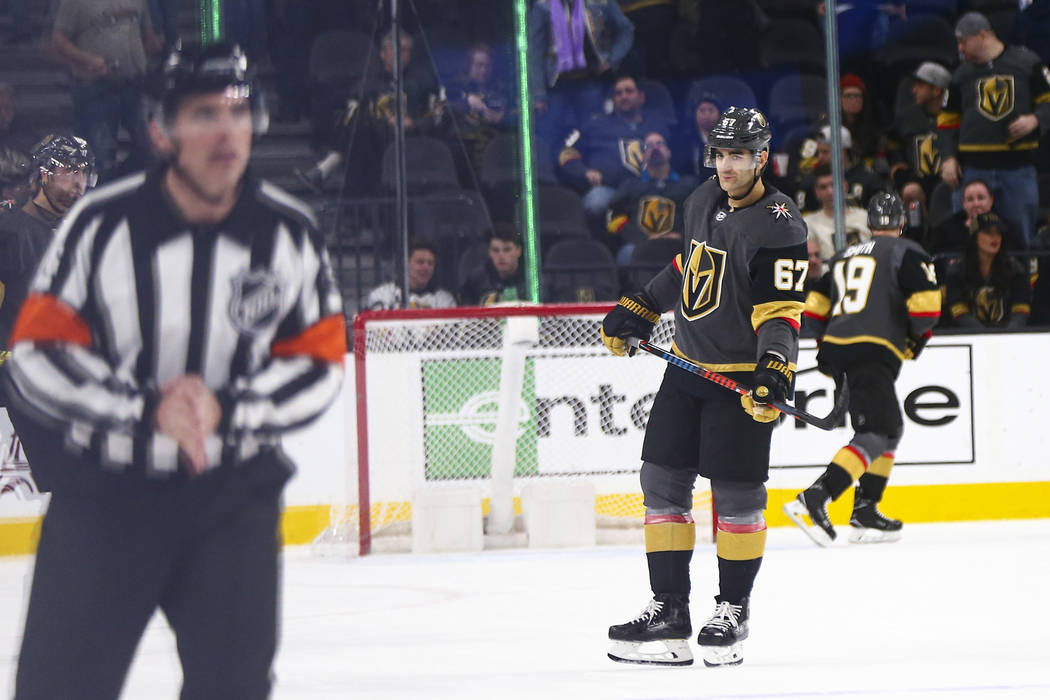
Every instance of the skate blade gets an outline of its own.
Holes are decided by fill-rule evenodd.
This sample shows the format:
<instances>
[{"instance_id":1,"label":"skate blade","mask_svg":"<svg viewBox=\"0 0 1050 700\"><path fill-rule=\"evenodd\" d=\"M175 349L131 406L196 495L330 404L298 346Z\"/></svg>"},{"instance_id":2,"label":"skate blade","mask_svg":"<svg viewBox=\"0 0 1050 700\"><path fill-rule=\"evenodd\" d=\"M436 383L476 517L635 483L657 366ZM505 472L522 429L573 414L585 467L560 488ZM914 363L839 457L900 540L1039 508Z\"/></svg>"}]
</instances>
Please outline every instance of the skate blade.
<instances>
[{"instance_id":1,"label":"skate blade","mask_svg":"<svg viewBox=\"0 0 1050 700\"><path fill-rule=\"evenodd\" d=\"M693 664L694 658L686 640L664 640L649 642L636 642L612 640L608 656L611 660L622 663L629 663L649 665L682 666Z\"/></svg>"},{"instance_id":2,"label":"skate blade","mask_svg":"<svg viewBox=\"0 0 1050 700\"><path fill-rule=\"evenodd\" d=\"M889 543L896 542L901 539L902 533L900 530L894 531L886 531L870 528L863 528L851 527L851 531L849 537L849 542L856 544L866 544Z\"/></svg>"},{"instance_id":3,"label":"skate blade","mask_svg":"<svg viewBox=\"0 0 1050 700\"><path fill-rule=\"evenodd\" d=\"M739 642L728 646L704 646L700 648L705 667L715 667L736 665L740 665L743 661L742 650L742 643Z\"/></svg>"},{"instance_id":4,"label":"skate blade","mask_svg":"<svg viewBox=\"0 0 1050 700\"><path fill-rule=\"evenodd\" d=\"M832 538L821 528L815 524L807 524L806 519L809 518L808 510L803 504L796 500L793 500L783 505L783 511L794 524L800 529L816 544L821 547L826 547L831 544Z\"/></svg>"}]
</instances>

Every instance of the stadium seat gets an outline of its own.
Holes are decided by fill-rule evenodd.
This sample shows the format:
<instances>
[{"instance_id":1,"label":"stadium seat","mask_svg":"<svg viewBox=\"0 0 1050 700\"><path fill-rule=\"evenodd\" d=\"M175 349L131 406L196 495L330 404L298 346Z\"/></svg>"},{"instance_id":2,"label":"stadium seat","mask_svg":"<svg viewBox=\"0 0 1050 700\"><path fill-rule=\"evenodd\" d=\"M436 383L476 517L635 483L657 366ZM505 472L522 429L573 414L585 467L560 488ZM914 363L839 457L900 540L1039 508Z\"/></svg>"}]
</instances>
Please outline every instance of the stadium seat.
<instances>
[{"instance_id":1,"label":"stadium seat","mask_svg":"<svg viewBox=\"0 0 1050 700\"><path fill-rule=\"evenodd\" d=\"M338 29L322 33L316 37L311 45L309 61L309 80L312 85L327 85L348 88L355 80L363 75L370 50L372 52L371 61L377 63L379 59L378 52L367 35L348 29Z\"/></svg>"},{"instance_id":2,"label":"stadium seat","mask_svg":"<svg viewBox=\"0 0 1050 700\"><path fill-rule=\"evenodd\" d=\"M772 23L761 36L759 43L759 53L761 65L768 70L785 69L795 69L807 71L823 71L825 63L823 35L814 22L806 19L798 18L784 18Z\"/></svg>"},{"instance_id":3,"label":"stadium seat","mask_svg":"<svg viewBox=\"0 0 1050 700\"><path fill-rule=\"evenodd\" d=\"M757 0L758 7L768 16L776 20L783 18L816 18L816 2L812 0Z\"/></svg>"},{"instance_id":4,"label":"stadium seat","mask_svg":"<svg viewBox=\"0 0 1050 700\"><path fill-rule=\"evenodd\" d=\"M956 65L958 60L957 44L952 24L942 17L934 15L919 15L891 25L890 34L885 45L876 54L874 59L892 73L891 79L895 85L897 79L923 61L935 61L950 69Z\"/></svg>"},{"instance_id":5,"label":"stadium seat","mask_svg":"<svg viewBox=\"0 0 1050 700\"><path fill-rule=\"evenodd\" d=\"M967 5L967 10L971 10L983 13L987 16L991 13L1000 10L1012 9L1015 10L1018 8L1018 0L968 0Z\"/></svg>"},{"instance_id":6,"label":"stadium seat","mask_svg":"<svg viewBox=\"0 0 1050 700\"><path fill-rule=\"evenodd\" d=\"M916 17L922 15L936 15L952 21L959 13L957 0L909 0L907 4L907 13L909 17Z\"/></svg>"},{"instance_id":7,"label":"stadium seat","mask_svg":"<svg viewBox=\"0 0 1050 700\"><path fill-rule=\"evenodd\" d=\"M782 130L799 124L811 124L822 119L827 110L826 82L824 77L812 74L789 74L776 80L771 88L769 98L769 116Z\"/></svg>"},{"instance_id":8,"label":"stadium seat","mask_svg":"<svg viewBox=\"0 0 1050 700\"><path fill-rule=\"evenodd\" d=\"M615 261L608 248L592 239L579 238L559 241L546 252L542 269L545 292L544 301L562 303L601 301L615 301L620 294Z\"/></svg>"},{"instance_id":9,"label":"stadium seat","mask_svg":"<svg viewBox=\"0 0 1050 700\"><path fill-rule=\"evenodd\" d=\"M630 292L641 288L657 273L673 260L675 256L683 251L683 243L681 239L669 238L654 238L640 242L633 251L629 264L622 269L625 289Z\"/></svg>"},{"instance_id":10,"label":"stadium seat","mask_svg":"<svg viewBox=\"0 0 1050 700\"><path fill-rule=\"evenodd\" d=\"M406 180L409 190L416 192L429 192L461 189L450 148L442 141L429 137L413 136L405 138ZM383 155L381 169L381 182L387 190L395 190L396 175L394 144L390 143Z\"/></svg>"},{"instance_id":11,"label":"stadium seat","mask_svg":"<svg viewBox=\"0 0 1050 700\"><path fill-rule=\"evenodd\" d=\"M480 170L480 180L483 188L493 190L507 186L515 188L520 187L519 136L516 132L496 134L486 147ZM537 183L557 183L550 149L546 142L534 137L533 142L533 158L534 178Z\"/></svg>"},{"instance_id":12,"label":"stadium seat","mask_svg":"<svg viewBox=\"0 0 1050 700\"><path fill-rule=\"evenodd\" d=\"M486 241L481 240L473 243L460 253L456 267L456 282L454 291L458 294L473 270L485 264L488 259L488 245Z\"/></svg>"},{"instance_id":13,"label":"stadium seat","mask_svg":"<svg viewBox=\"0 0 1050 700\"><path fill-rule=\"evenodd\" d=\"M545 243L568 237L589 237L582 200L576 192L568 188L556 185L541 185L538 189L537 205L540 234Z\"/></svg>"},{"instance_id":14,"label":"stadium seat","mask_svg":"<svg viewBox=\"0 0 1050 700\"><path fill-rule=\"evenodd\" d=\"M758 107L758 102L753 90L747 82L740 78L728 75L714 75L695 81L690 85L687 96L687 105L690 106L696 103L703 94L708 93L721 100L723 108L730 106L747 107ZM687 115L691 120L693 115Z\"/></svg>"},{"instance_id":15,"label":"stadium seat","mask_svg":"<svg viewBox=\"0 0 1050 700\"><path fill-rule=\"evenodd\" d=\"M429 239L438 247L441 261L436 272L440 285L450 289L458 288L455 265L463 251L482 240L486 231L491 227L490 218L483 199L476 192L463 190L410 198L409 203L413 234Z\"/></svg>"},{"instance_id":16,"label":"stadium seat","mask_svg":"<svg viewBox=\"0 0 1050 700\"><path fill-rule=\"evenodd\" d=\"M669 90L664 84L654 80L642 79L639 85L640 89L645 93L645 108L648 112L657 114L666 119L672 124L677 123L678 119L673 99Z\"/></svg>"},{"instance_id":17,"label":"stadium seat","mask_svg":"<svg viewBox=\"0 0 1050 700\"><path fill-rule=\"evenodd\" d=\"M931 193L928 205L928 214L931 227L935 227L953 213L952 200L952 188L942 181L940 181L934 187Z\"/></svg>"},{"instance_id":18,"label":"stadium seat","mask_svg":"<svg viewBox=\"0 0 1050 700\"><path fill-rule=\"evenodd\" d=\"M1011 43L1011 39L1013 32L1014 20L1017 13L1017 7L1015 4L1014 7L1009 9L998 9L989 13L987 17L996 35L1007 44Z\"/></svg>"}]
</instances>

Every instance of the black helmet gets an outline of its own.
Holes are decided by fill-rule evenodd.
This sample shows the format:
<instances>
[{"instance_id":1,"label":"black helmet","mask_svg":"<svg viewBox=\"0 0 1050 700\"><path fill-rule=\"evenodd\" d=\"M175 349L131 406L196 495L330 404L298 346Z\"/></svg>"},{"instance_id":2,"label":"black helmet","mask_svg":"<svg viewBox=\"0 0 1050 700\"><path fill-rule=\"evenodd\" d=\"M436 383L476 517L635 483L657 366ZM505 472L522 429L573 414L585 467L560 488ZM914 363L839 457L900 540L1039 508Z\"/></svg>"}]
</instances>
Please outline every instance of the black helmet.
<instances>
[{"instance_id":1,"label":"black helmet","mask_svg":"<svg viewBox=\"0 0 1050 700\"><path fill-rule=\"evenodd\" d=\"M36 167L42 172L50 175L54 173L55 168L63 167L84 172L87 178L87 187L93 187L97 181L97 174L95 170L95 157L89 145L85 139L71 134L49 134L33 148L31 156Z\"/></svg>"},{"instance_id":2,"label":"black helmet","mask_svg":"<svg viewBox=\"0 0 1050 700\"><path fill-rule=\"evenodd\" d=\"M903 228L905 217L905 209L903 203L896 194L884 192L878 192L871 199L868 206L867 224L871 230L899 230Z\"/></svg>"},{"instance_id":3,"label":"black helmet","mask_svg":"<svg viewBox=\"0 0 1050 700\"><path fill-rule=\"evenodd\" d=\"M180 101L187 96L228 90L234 91L237 96L248 98L252 107L253 123L256 133L265 133L269 121L261 91L253 78L246 55L238 45L219 42L195 50L183 49L178 41L160 68L147 91L158 104L161 118L173 116Z\"/></svg>"},{"instance_id":4,"label":"black helmet","mask_svg":"<svg viewBox=\"0 0 1050 700\"><path fill-rule=\"evenodd\" d=\"M771 140L771 129L765 116L757 109L731 106L720 115L718 121L709 133L707 146L705 148L705 166L715 167L713 149L741 149L750 151L757 156L764 150L768 150Z\"/></svg>"}]
</instances>

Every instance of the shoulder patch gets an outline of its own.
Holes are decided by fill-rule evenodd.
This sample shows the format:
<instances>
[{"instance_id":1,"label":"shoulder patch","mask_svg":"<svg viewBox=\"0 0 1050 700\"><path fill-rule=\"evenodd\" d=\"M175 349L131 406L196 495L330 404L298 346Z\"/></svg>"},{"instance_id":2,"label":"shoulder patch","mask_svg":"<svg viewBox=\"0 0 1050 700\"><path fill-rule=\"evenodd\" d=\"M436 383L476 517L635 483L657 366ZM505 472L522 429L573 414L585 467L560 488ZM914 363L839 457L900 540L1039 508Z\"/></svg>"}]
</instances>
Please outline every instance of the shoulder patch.
<instances>
[{"instance_id":1,"label":"shoulder patch","mask_svg":"<svg viewBox=\"0 0 1050 700\"><path fill-rule=\"evenodd\" d=\"M782 202L773 202L775 203L768 204L766 208L771 211L771 213L775 220L779 220L783 217L789 219L794 218L788 209L786 203Z\"/></svg>"}]
</instances>

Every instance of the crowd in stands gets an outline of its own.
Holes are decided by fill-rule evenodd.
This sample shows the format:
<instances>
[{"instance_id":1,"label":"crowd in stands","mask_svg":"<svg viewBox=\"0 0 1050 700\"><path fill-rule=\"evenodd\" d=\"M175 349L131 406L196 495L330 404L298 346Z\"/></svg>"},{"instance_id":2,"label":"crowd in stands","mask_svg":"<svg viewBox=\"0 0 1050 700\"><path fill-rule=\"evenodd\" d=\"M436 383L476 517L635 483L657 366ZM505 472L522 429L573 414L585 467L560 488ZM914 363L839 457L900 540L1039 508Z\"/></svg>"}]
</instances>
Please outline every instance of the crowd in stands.
<instances>
[{"instance_id":1,"label":"crowd in stands","mask_svg":"<svg viewBox=\"0 0 1050 700\"><path fill-rule=\"evenodd\" d=\"M1050 138L1041 138L1050 124L1050 0L859 0L839 7L841 154L833 154L826 99L823 1L811 0L532 0L525 20L530 57L528 105L518 97L513 3L487 4L483 13L469 0L413 0L405 4L400 42L409 206L466 191L476 195L480 224L457 227L449 239L435 220L413 213L408 275L411 306L491 303L526 298L521 225L520 176L519 125L524 108L531 114L541 273L545 301L609 300L666 264L682 244L684 201L699 182L713 175L702 157L708 133L721 111L732 105L761 108L773 124L773 151L765 178L798 202L810 231L812 268L831 257L838 247L869 239L864 207L879 190L899 193L909 213L905 233L934 254L946 302L941 325L1015 326L1045 321L1050 263ZM385 2L305 0L224 0L226 36L241 42L274 89L271 111L275 123L308 123L314 158L289 178L304 197L348 207L367 201L390 201L398 173L393 151L397 114L394 41ZM48 26L31 28L72 76L71 129L91 143L102 182L149 163L140 100L145 69L178 39L178 0L112 0L107 23L92 22L95 0L55 0ZM31 129L13 117L18 97L0 83L0 174L6 199L18 200L19 156L29 149ZM347 303L349 308L392 308L402 305L400 284L382 283ZM842 157L846 198L844 235L833 235L834 157ZM397 268L396 232L384 229L373 251L389 281ZM23 3L10 2L12 41L24 41L29 23L16 18ZM354 230L333 232L353 244Z\"/></svg>"}]
</instances>

